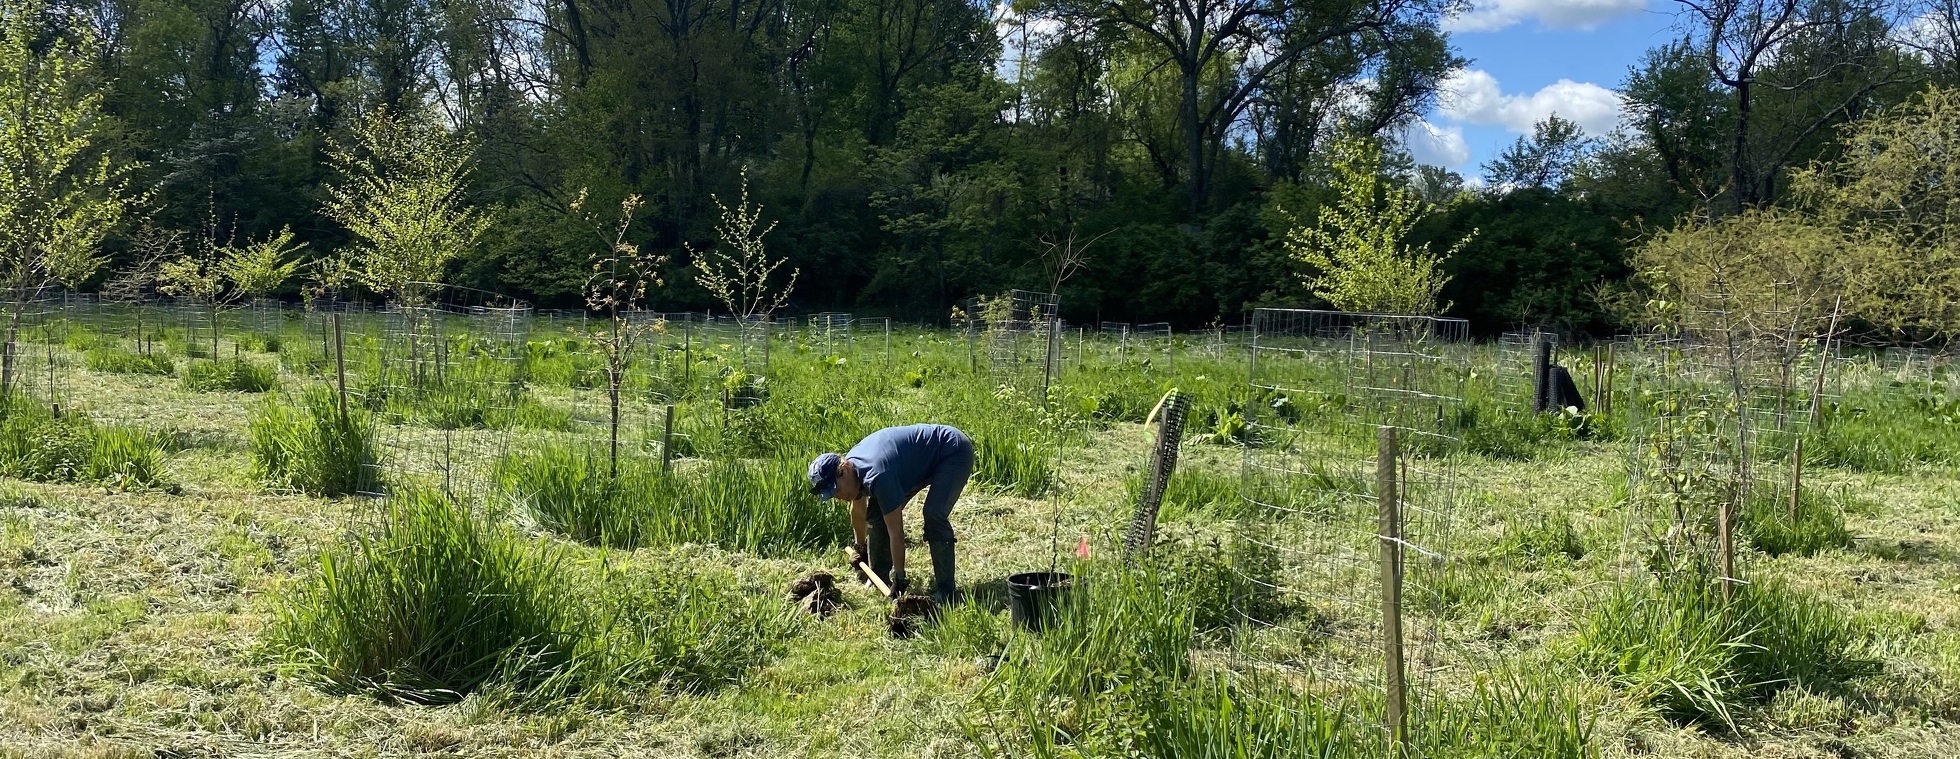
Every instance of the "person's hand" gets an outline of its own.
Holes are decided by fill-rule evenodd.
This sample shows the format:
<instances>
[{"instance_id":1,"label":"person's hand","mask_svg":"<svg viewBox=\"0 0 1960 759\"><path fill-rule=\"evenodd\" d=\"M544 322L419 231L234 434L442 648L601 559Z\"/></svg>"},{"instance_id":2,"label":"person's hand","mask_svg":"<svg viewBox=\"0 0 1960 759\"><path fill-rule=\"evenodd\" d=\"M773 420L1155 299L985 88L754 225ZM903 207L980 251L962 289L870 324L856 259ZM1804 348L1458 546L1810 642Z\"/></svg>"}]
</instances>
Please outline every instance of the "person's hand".
<instances>
[{"instance_id":1,"label":"person's hand","mask_svg":"<svg viewBox=\"0 0 1960 759\"><path fill-rule=\"evenodd\" d=\"M868 562L869 558L867 544L859 542L852 547L854 561L859 561Z\"/></svg>"},{"instance_id":2,"label":"person's hand","mask_svg":"<svg viewBox=\"0 0 1960 759\"><path fill-rule=\"evenodd\" d=\"M904 595L909 586L905 571L902 569L894 569L891 573L889 586L890 590L889 598L894 599Z\"/></svg>"}]
</instances>

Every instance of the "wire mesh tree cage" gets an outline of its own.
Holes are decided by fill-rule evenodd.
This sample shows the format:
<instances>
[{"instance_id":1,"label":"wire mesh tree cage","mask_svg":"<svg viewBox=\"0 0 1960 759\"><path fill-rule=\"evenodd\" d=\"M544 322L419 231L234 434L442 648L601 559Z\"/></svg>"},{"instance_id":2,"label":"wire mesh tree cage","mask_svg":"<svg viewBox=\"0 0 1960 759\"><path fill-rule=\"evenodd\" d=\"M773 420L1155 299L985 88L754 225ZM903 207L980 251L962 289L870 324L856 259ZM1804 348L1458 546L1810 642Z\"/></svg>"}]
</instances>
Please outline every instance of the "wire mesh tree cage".
<instances>
[{"instance_id":1,"label":"wire mesh tree cage","mask_svg":"<svg viewBox=\"0 0 1960 759\"><path fill-rule=\"evenodd\" d=\"M1358 717L1374 720L1385 740L1395 740L1409 721L1420 722L1421 699L1410 700L1399 718L1364 706L1423 692L1414 686L1444 664L1439 624L1451 518L1456 495L1453 454L1460 442L1445 431L1446 421L1462 403L1467 366L1468 324L1462 320L1288 309L1260 309L1254 312L1249 347L1250 396L1240 493L1248 514L1237 525L1233 562L1242 590L1238 607L1251 636L1250 651L1275 650L1265 664L1313 681L1336 702L1353 699ZM1392 566L1400 581L1390 583L1385 566ZM1379 498L1384 483L1394 497Z\"/></svg>"},{"instance_id":2,"label":"wire mesh tree cage","mask_svg":"<svg viewBox=\"0 0 1960 759\"><path fill-rule=\"evenodd\" d=\"M388 487L438 489L455 500L479 502L490 495L495 464L507 453L512 430L526 411L523 370L531 321L529 305L486 291L434 284L421 286L424 298L413 304L395 306L375 321L381 332L372 341L374 360L359 362L364 376L349 379L350 386L359 386L363 404L377 413L381 477Z\"/></svg>"},{"instance_id":3,"label":"wire mesh tree cage","mask_svg":"<svg viewBox=\"0 0 1960 759\"><path fill-rule=\"evenodd\" d=\"M1011 388L1025 398L1045 403L1049 389L1059 370L1059 344L1058 297L1052 294L1015 290L1004 296L975 303L985 326L986 356L988 369L995 385Z\"/></svg>"},{"instance_id":4,"label":"wire mesh tree cage","mask_svg":"<svg viewBox=\"0 0 1960 759\"><path fill-rule=\"evenodd\" d=\"M852 353L854 336L851 327L854 318L852 314L841 312L824 312L809 316L808 342L827 356L832 355L846 356Z\"/></svg>"},{"instance_id":5,"label":"wire mesh tree cage","mask_svg":"<svg viewBox=\"0 0 1960 759\"><path fill-rule=\"evenodd\" d=\"M890 317L858 317L851 322L850 333L851 357L856 360L870 360L875 357L881 367L889 369L891 362L892 340L892 323Z\"/></svg>"},{"instance_id":6,"label":"wire mesh tree cage","mask_svg":"<svg viewBox=\"0 0 1960 759\"><path fill-rule=\"evenodd\" d=\"M40 401L58 409L67 392L67 359L61 349L70 332L70 312L64 306L64 293L49 289L8 290L4 294L7 309L4 324L0 324L0 391Z\"/></svg>"},{"instance_id":7,"label":"wire mesh tree cage","mask_svg":"<svg viewBox=\"0 0 1960 759\"><path fill-rule=\"evenodd\" d=\"M1798 516L1802 439L1818 424L1834 390L1826 379L1834 364L1829 325L1833 316L1795 309L1750 312L1724 298L1710 298L1669 328L1637 339L1626 363L1630 378L1626 399L1628 439L1627 522L1622 559L1624 573L1696 577L1719 583L1725 592L1746 581L1744 567L1751 553L1738 543L1743 520L1775 510Z\"/></svg>"}]
</instances>

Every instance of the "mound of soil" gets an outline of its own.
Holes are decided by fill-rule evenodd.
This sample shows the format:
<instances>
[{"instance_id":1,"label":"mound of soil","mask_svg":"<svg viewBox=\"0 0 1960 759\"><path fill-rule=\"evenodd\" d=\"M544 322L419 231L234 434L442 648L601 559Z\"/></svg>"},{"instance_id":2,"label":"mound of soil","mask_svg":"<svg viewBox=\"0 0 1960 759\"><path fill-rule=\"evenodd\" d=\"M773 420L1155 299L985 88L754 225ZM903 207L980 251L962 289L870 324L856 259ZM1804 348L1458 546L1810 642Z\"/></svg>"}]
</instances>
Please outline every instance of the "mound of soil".
<instances>
[{"instance_id":1,"label":"mound of soil","mask_svg":"<svg viewBox=\"0 0 1960 759\"><path fill-rule=\"evenodd\" d=\"M916 634L923 623L936 612L936 606L929 597L907 594L896 599L890 622L890 632L894 638L908 638Z\"/></svg>"},{"instance_id":2,"label":"mound of soil","mask_svg":"<svg viewBox=\"0 0 1960 759\"><path fill-rule=\"evenodd\" d=\"M842 593L835 587L835 577L826 571L817 571L793 580L787 590L788 599L806 613L823 617L841 607L843 599Z\"/></svg>"}]
</instances>

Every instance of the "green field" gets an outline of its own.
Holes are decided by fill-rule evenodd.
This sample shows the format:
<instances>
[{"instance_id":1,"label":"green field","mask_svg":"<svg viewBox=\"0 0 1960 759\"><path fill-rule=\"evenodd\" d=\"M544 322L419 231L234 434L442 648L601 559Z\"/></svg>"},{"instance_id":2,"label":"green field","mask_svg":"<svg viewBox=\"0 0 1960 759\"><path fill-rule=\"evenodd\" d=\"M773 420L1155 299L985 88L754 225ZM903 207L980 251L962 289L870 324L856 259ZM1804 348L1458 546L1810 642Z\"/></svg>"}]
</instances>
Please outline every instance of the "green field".
<instances>
[{"instance_id":1,"label":"green field","mask_svg":"<svg viewBox=\"0 0 1960 759\"><path fill-rule=\"evenodd\" d=\"M1047 405L1037 402L1039 367L994 360L985 335L903 328L841 340L804 329L776 330L764 364L738 331L669 325L648 339L621 386L620 455L614 470L603 357L580 322L531 318L519 332L439 318L412 356L377 314L348 315L343 332L350 416L342 418L328 322L314 314L231 315L215 349L170 318L100 310L28 333L22 384L0 423L0 756L522 755L527 756L1384 756L1380 694L1363 682L1381 667L1364 621L1266 587L1308 585L1313 555L1248 549L1247 533L1279 543L1339 526L1336 512L1279 516L1240 501L1246 445L1269 452L1299 445L1362 473L1368 452L1307 410L1287 423L1319 435L1312 444L1262 437L1241 423L1302 400L1252 392L1244 349L1194 335L1163 345L1067 337ZM1459 347L1466 410L1449 421L1461 441L1425 461L1453 473L1452 517L1411 609L1412 747L1425 756L1933 757L1960 751L1959 401L1935 384L1856 361L1842 364L1820 426L1805 433L1803 518L1788 521L1780 504L1749 504L1736 539L1742 587L1725 603L1708 583L1654 580L1646 531L1629 525L1629 464L1653 438L1629 433L1635 413L1536 419L1517 413L1496 347ZM843 508L807 496L802 466L887 424L954 423L980 443L979 472L953 516L970 603L941 615L908 640L889 636L886 602L848 582L840 612L822 619L794 610L783 589L813 569L848 575L838 551L849 539ZM1172 386L1196 398L1150 559L1126 564L1120 545L1152 447L1144 416ZM1058 565L1083 581L1053 629L1035 636L1008 625L1003 578ZM1350 471L1340 466L1265 487L1340 494ZM663 410L674 405L673 461L662 469ZM930 573L912 520L914 587ZM1583 369L1592 353L1571 350L1560 360Z\"/></svg>"}]
</instances>

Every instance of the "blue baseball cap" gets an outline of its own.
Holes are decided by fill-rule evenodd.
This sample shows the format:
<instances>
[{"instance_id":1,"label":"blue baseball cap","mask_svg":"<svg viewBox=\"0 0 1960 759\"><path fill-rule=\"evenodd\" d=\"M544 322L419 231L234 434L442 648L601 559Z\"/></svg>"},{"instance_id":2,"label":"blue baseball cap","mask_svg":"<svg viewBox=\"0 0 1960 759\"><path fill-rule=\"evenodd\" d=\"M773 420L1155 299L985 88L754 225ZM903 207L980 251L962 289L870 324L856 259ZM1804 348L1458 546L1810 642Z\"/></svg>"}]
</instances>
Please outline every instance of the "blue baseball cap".
<instances>
[{"instance_id":1,"label":"blue baseball cap","mask_svg":"<svg viewBox=\"0 0 1960 759\"><path fill-rule=\"evenodd\" d=\"M834 497L837 487L836 479L841 457L835 453L824 453L817 457L809 466L808 477L812 487L812 493L826 500Z\"/></svg>"}]
</instances>

